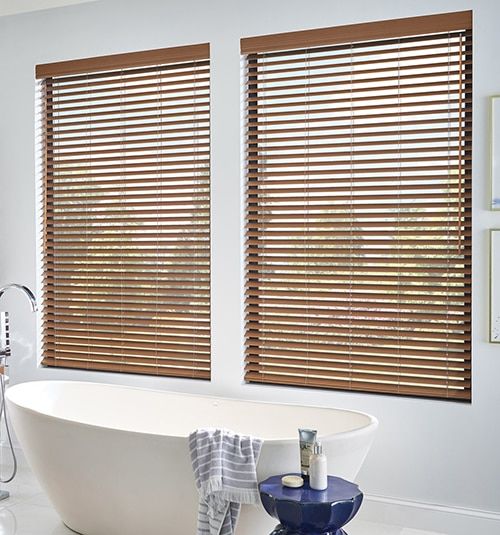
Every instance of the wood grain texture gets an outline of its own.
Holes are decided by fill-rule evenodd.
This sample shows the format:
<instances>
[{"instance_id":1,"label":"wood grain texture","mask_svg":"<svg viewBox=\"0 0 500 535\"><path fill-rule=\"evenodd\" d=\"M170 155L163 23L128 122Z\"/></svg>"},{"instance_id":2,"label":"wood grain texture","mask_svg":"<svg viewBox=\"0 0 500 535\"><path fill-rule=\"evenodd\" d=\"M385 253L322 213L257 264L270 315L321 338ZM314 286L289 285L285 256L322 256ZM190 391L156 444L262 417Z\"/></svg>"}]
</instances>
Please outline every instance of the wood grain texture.
<instances>
[{"instance_id":1,"label":"wood grain texture","mask_svg":"<svg viewBox=\"0 0 500 535\"><path fill-rule=\"evenodd\" d=\"M324 46L365 41L372 41L409 36L472 29L472 11L462 11L442 14L397 19L306 30L251 37L241 39L240 44L241 54L249 54L262 53L283 50Z\"/></svg>"},{"instance_id":2,"label":"wood grain texture","mask_svg":"<svg viewBox=\"0 0 500 535\"><path fill-rule=\"evenodd\" d=\"M35 71L36 78L41 79L51 77L65 76L104 71L111 71L148 66L208 59L210 55L210 46L207 42L202 44L174 47L137 52L118 54L58 62L37 65Z\"/></svg>"}]
</instances>

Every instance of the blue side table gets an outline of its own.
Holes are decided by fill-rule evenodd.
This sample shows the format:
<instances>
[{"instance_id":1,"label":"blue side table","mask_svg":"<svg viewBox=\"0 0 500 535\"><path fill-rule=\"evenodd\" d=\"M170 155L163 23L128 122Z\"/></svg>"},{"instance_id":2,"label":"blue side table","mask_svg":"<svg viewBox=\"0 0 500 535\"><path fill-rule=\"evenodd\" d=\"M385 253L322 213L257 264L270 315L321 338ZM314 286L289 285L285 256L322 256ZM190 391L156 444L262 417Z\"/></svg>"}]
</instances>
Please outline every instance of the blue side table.
<instances>
[{"instance_id":1,"label":"blue side table","mask_svg":"<svg viewBox=\"0 0 500 535\"><path fill-rule=\"evenodd\" d=\"M302 488L290 488L282 486L281 481L282 475L271 477L261 483L259 487L262 504L269 515L277 519L280 523L270 535L348 535L342 528L356 515L362 503L363 495L358 486L341 478L328 476L328 489L321 491L312 490L307 481Z\"/></svg>"}]
</instances>

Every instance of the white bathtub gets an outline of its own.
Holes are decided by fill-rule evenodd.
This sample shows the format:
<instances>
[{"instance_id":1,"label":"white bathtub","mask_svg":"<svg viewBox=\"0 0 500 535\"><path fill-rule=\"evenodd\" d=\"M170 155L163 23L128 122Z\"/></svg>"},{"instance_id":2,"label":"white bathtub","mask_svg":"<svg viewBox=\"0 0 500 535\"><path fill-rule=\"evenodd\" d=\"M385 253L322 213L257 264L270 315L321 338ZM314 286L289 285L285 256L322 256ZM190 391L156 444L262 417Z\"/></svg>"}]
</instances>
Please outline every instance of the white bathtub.
<instances>
[{"instance_id":1,"label":"white bathtub","mask_svg":"<svg viewBox=\"0 0 500 535\"><path fill-rule=\"evenodd\" d=\"M31 467L65 524L77 532L88 535L195 535L197 496L188 453L187 436L196 427L222 427L263 438L264 442L258 466L259 480L274 474L299 471L298 426L318 429L329 463L329 472L353 480L356 476L371 445L377 426L376 419L366 414L343 410L254 402L190 395L84 382L42 381L19 384L8 389L7 401L15 431ZM244 506L236 535L268 534L275 524L262 509Z\"/></svg>"}]
</instances>

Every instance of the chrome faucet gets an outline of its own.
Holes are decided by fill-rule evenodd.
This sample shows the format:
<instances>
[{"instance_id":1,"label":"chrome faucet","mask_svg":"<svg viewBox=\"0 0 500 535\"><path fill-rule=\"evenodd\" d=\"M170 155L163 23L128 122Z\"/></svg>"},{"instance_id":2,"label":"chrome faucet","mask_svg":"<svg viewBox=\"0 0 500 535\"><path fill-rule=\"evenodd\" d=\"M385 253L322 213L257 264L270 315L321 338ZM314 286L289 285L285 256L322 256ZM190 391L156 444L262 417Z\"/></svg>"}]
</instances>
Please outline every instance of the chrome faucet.
<instances>
[{"instance_id":1,"label":"chrome faucet","mask_svg":"<svg viewBox=\"0 0 500 535\"><path fill-rule=\"evenodd\" d=\"M0 312L0 358L4 358L10 356L11 352L10 346L9 325L9 316L8 312ZM38 310L36 299L32 291L25 286L18 284L10 284L0 287L0 299L8 289L17 289L25 293L30 302L33 313Z\"/></svg>"},{"instance_id":2,"label":"chrome faucet","mask_svg":"<svg viewBox=\"0 0 500 535\"><path fill-rule=\"evenodd\" d=\"M4 286L0 287L0 299L5 292L10 289L17 289L25 293L29 300L32 308L32 311L35 312L38 310L36 299L32 291L27 287L23 285L12 283L13 284L8 284Z\"/></svg>"}]
</instances>

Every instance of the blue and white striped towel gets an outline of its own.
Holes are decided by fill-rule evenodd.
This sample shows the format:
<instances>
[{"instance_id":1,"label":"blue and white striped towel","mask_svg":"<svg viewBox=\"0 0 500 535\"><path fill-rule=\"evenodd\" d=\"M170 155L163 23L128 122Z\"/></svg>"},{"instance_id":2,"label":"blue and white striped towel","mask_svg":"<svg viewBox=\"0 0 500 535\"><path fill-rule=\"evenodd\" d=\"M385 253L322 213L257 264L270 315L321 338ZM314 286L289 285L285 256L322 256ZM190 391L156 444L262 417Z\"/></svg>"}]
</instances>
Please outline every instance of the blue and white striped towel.
<instances>
[{"instance_id":1,"label":"blue and white striped towel","mask_svg":"<svg viewBox=\"0 0 500 535\"><path fill-rule=\"evenodd\" d=\"M262 444L262 440L248 436L240 435L226 430L216 429L199 429L189 435L189 446L192 465L199 494L199 505L197 531L197 535L233 535L242 504L256 504L260 503L256 470Z\"/></svg>"}]
</instances>

